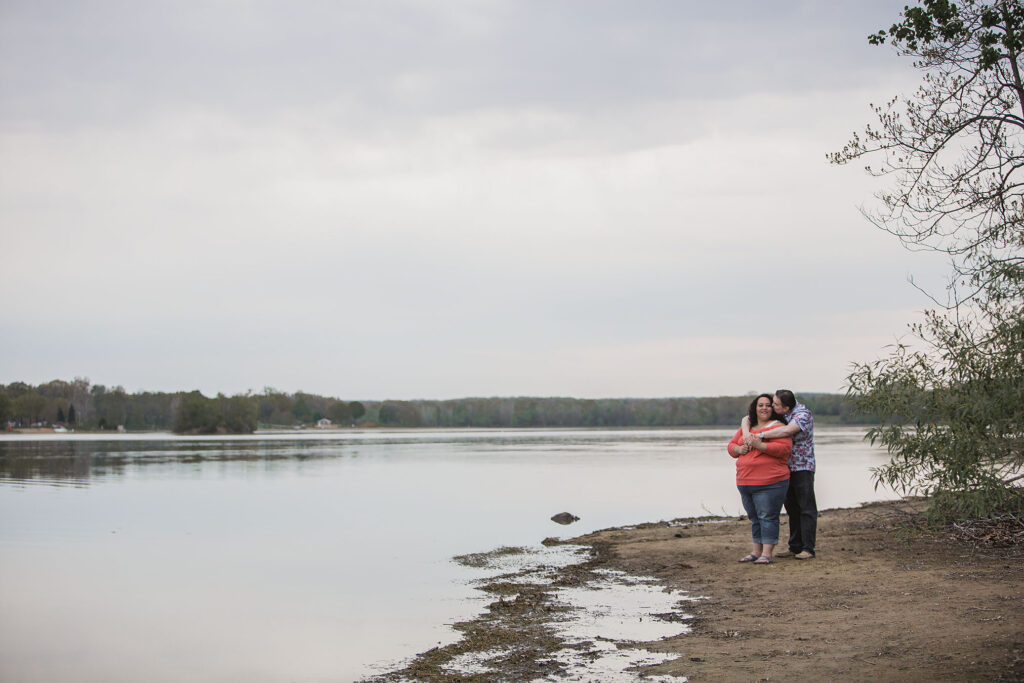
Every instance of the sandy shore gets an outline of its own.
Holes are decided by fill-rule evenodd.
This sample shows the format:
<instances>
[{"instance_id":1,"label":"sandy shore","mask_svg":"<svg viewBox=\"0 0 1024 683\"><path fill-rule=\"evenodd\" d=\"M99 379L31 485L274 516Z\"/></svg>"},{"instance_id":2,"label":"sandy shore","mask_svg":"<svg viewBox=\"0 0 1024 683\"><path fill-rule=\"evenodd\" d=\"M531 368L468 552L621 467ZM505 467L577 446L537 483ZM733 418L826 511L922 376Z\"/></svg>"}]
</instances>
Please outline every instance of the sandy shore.
<instances>
[{"instance_id":1,"label":"sandy shore","mask_svg":"<svg viewBox=\"0 0 1024 683\"><path fill-rule=\"evenodd\" d=\"M690 631L642 645L646 650L669 655L668 661L635 669L627 678L688 676L691 681L797 680L802 681L933 681L1024 680L1024 546L1018 541L1007 545L1006 535L980 533L972 542L949 531L923 533L906 527L920 504L899 502L823 512L819 524L818 558L804 561L781 557L771 566L755 566L735 562L749 550L749 522L735 518L687 520L600 531L569 541L590 547L590 561L554 570L549 584L540 585L505 574L480 588L497 598L479 618L455 626L464 636L458 643L419 654L408 666L378 680L469 681L559 679L566 673L555 654L567 646L550 625L561 620L557 589L582 585L617 569L628 576L652 576L664 590L682 591L704 599L682 604ZM475 661L471 669L452 668L453 661ZM588 649L579 643L570 646L577 652Z\"/></svg>"},{"instance_id":2,"label":"sandy shore","mask_svg":"<svg viewBox=\"0 0 1024 683\"><path fill-rule=\"evenodd\" d=\"M1024 546L982 547L944 534L918 534L903 528L914 505L886 503L845 510L827 510L819 520L818 557L807 562L782 557L769 567L735 563L748 549L748 522L739 520L721 524L691 524L683 528L661 526L595 533L581 540L606 545L610 563L629 571L653 574L667 585L682 587L710 598L696 604L693 632L649 647L682 656L648 672L688 676L693 680L938 680L1024 680Z\"/></svg>"}]
</instances>

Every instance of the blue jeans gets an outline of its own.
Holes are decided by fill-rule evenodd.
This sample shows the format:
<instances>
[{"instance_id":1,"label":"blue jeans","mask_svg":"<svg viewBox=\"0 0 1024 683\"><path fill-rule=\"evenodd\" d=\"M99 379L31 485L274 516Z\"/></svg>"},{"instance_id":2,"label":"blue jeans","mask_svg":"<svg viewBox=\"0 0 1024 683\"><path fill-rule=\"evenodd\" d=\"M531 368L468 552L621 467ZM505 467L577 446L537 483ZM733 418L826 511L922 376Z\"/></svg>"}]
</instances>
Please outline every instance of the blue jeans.
<instances>
[{"instance_id":1,"label":"blue jeans","mask_svg":"<svg viewBox=\"0 0 1024 683\"><path fill-rule=\"evenodd\" d=\"M752 539L754 543L774 545L778 543L780 523L779 518L789 485L789 479L772 484L755 486L737 485L743 505L752 526Z\"/></svg>"}]
</instances>

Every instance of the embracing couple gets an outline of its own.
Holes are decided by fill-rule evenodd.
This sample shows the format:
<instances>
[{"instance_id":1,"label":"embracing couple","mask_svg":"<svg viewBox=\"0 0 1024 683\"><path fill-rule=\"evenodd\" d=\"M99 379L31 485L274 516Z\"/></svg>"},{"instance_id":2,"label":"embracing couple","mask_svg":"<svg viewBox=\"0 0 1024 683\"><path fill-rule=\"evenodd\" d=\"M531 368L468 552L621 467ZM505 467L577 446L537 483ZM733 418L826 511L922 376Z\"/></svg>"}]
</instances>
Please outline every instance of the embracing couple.
<instances>
[{"instance_id":1,"label":"embracing couple","mask_svg":"<svg viewBox=\"0 0 1024 683\"><path fill-rule=\"evenodd\" d=\"M737 484L744 508L752 525L752 552L738 561L769 565L773 560L773 550L778 542L780 511L784 503L789 519L789 552L801 560L814 558L817 514L814 486L815 459L814 454L813 417L804 404L798 404L792 390L780 389L774 394L761 394L753 400L739 430L728 445L727 450L736 461Z\"/></svg>"}]
</instances>

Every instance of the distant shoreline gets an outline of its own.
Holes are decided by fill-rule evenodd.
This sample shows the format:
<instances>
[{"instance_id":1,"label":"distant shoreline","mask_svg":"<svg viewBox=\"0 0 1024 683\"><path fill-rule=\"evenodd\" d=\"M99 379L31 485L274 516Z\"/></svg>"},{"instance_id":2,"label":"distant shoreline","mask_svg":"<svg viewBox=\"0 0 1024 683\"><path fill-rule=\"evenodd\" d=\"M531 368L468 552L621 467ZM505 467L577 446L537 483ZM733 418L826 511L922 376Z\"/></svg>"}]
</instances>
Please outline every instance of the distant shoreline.
<instances>
[{"instance_id":1,"label":"distant shoreline","mask_svg":"<svg viewBox=\"0 0 1024 683\"><path fill-rule=\"evenodd\" d=\"M281 427L257 430L246 433L180 433L169 430L155 429L137 429L127 430L73 429L57 430L52 427L21 427L0 431L0 439L4 435L63 435L118 436L164 434L171 436L248 436L266 434L311 434L350 433L364 431L394 431L398 432L453 431L612 431L724 430L737 428L737 425L708 425L638 426L634 425L622 426L429 426L399 426L372 424L365 424L349 427ZM876 425L844 423L824 420L817 422L817 427L866 430Z\"/></svg>"},{"instance_id":2,"label":"distant shoreline","mask_svg":"<svg viewBox=\"0 0 1024 683\"><path fill-rule=\"evenodd\" d=\"M8 424L15 428L59 425L87 429L139 431L159 430L248 433L262 425L315 427L319 424L415 428L434 428L669 427L733 425L747 412L752 395L644 398L500 397L467 397L455 399L376 400L354 401L302 392L288 393L267 387L261 392L207 397L199 391L155 392L143 391L131 393L119 386L94 385L80 377L71 382L56 380L35 387L18 381L0 387L0 427ZM871 417L857 413L857 399L840 393L797 392L798 399L809 408L819 423L863 424L874 421Z\"/></svg>"}]
</instances>

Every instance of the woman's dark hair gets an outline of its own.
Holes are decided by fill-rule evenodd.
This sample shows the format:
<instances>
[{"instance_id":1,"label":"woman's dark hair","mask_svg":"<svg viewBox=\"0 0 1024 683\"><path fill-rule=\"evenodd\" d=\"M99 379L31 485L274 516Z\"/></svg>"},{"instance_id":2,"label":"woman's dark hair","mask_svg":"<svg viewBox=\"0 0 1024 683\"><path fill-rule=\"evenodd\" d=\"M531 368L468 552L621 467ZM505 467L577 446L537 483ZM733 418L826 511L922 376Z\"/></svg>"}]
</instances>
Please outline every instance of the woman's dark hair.
<instances>
[{"instance_id":1,"label":"woman's dark hair","mask_svg":"<svg viewBox=\"0 0 1024 683\"><path fill-rule=\"evenodd\" d=\"M773 400L773 395L766 393L756 396L752 401L748 409L748 413L750 428L755 428L759 421L757 417L756 408L758 401L762 398L768 398L770 402ZM777 414L773 407L772 412L771 419L780 421L784 419Z\"/></svg>"},{"instance_id":2,"label":"woman's dark hair","mask_svg":"<svg viewBox=\"0 0 1024 683\"><path fill-rule=\"evenodd\" d=\"M780 389L775 392L775 395L783 405L792 410L796 407L797 402L794 393L787 389Z\"/></svg>"}]
</instances>

